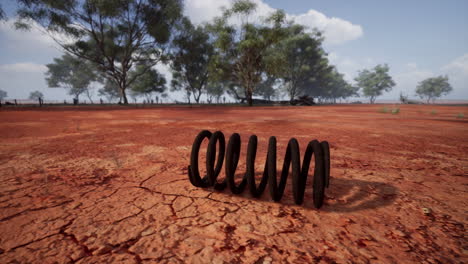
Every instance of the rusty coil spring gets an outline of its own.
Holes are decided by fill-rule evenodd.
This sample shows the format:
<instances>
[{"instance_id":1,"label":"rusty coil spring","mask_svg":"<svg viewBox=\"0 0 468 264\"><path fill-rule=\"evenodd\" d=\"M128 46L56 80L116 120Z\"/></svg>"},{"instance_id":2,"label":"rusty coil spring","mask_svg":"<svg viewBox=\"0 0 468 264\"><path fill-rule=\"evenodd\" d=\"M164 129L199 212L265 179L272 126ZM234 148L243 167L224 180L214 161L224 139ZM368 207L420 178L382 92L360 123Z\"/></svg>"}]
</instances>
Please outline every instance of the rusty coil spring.
<instances>
[{"instance_id":1,"label":"rusty coil spring","mask_svg":"<svg viewBox=\"0 0 468 264\"><path fill-rule=\"evenodd\" d=\"M270 194L273 200L278 202L283 197L290 166L292 163L292 190L295 203L299 205L303 203L307 177L313 153L315 162L313 184L313 200L315 208L320 208L323 203L325 188L329 186L330 164L330 158L329 145L327 141L320 142L316 140L310 141L307 146L301 168L300 159L299 144L295 138L291 138L288 143L284 159L279 186L277 183L277 170L276 137L272 136L269 139L268 150L262 178L258 187L255 182L255 161L257 149L257 135L250 136L247 149L247 153L246 172L240 184L236 186L235 179L235 172L239 161L241 141L240 135L237 133L232 134L227 145L227 153L225 159L226 164L225 169L225 179L221 182L216 181L221 171L225 154L225 139L224 135L220 130L213 133L207 130L203 130L198 134L193 143L190 162L188 169L189 179L193 186L205 188L208 187L213 187L217 190L223 190L227 187L235 194L242 193L248 184L252 197L260 197L264 191L268 182ZM198 164L198 159L200 147L205 138L209 139L206 156L206 175L201 179ZM215 167L216 151L216 146L219 141L219 152L217 156L217 161Z\"/></svg>"}]
</instances>

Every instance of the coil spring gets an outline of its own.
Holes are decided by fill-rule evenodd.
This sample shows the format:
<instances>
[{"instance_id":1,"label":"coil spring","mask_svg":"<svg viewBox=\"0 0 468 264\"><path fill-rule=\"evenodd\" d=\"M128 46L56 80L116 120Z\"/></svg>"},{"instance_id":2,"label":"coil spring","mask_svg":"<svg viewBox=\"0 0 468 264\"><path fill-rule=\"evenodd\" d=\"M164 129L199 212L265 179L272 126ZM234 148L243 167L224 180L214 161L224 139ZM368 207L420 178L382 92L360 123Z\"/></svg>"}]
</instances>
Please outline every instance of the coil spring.
<instances>
[{"instance_id":1,"label":"coil spring","mask_svg":"<svg viewBox=\"0 0 468 264\"><path fill-rule=\"evenodd\" d=\"M239 161L241 141L239 133L232 134L227 145L227 151L225 151L225 139L224 135L220 130L213 133L207 130L202 130L195 139L192 147L190 163L188 167L189 179L193 186L205 188L208 187L213 187L217 190L223 190L227 187L235 194L242 193L248 184L252 197L260 197L266 188L268 182L270 195L275 202L280 201L284 193L285 188L290 166L292 163L292 190L295 203L299 205L303 203L307 177L313 153L315 158L315 162L313 184L313 200L315 208L320 208L323 203L325 188L329 186L330 164L330 156L329 145L327 141L320 142L316 140L310 141L307 146L301 168L298 141L294 138L290 139L287 147L283 164L279 185L277 183L276 137L273 136L269 138L268 150L262 178L258 187L255 182L255 161L257 149L257 135L250 136L247 149L246 173L239 185L235 185L235 172ZM205 138L209 139L206 156L206 175L201 179L198 164L198 159L200 147ZM225 152L227 153L225 159L225 179L221 182L216 181L222 168ZM219 146L219 151L215 165L217 143Z\"/></svg>"}]
</instances>

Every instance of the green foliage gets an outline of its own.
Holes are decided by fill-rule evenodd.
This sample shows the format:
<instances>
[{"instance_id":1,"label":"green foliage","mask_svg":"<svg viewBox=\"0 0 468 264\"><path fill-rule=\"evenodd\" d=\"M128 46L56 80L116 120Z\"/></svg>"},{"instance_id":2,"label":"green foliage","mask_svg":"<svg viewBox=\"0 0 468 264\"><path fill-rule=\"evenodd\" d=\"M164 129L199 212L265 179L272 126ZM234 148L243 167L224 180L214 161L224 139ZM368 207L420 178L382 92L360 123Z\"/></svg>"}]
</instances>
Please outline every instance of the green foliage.
<instances>
[{"instance_id":1,"label":"green foliage","mask_svg":"<svg viewBox=\"0 0 468 264\"><path fill-rule=\"evenodd\" d=\"M182 0L84 0L80 1L66 0L19 0L20 6L18 13L19 19L16 24L18 28L28 28L30 19L36 21L51 33L59 33L67 35L69 40L57 40L64 50L78 57L92 62L116 84L118 84L123 102L127 104L126 90L138 77L128 77L135 65L146 65L150 67L167 58L163 52L170 43L174 26L178 24L182 16Z\"/></svg>"},{"instance_id":2,"label":"green foliage","mask_svg":"<svg viewBox=\"0 0 468 264\"><path fill-rule=\"evenodd\" d=\"M379 112L382 113L387 113L389 111L387 107L382 107L384 108L379 109Z\"/></svg>"},{"instance_id":3,"label":"green foliage","mask_svg":"<svg viewBox=\"0 0 468 264\"><path fill-rule=\"evenodd\" d=\"M287 33L285 15L283 11L277 11L272 14L261 23L252 24L248 21L249 17L254 11L256 6L252 1L244 0L239 0L234 3L232 8L225 11L222 17L216 18L209 28L212 33L215 40L215 55L210 66L211 71L213 74L212 78L216 80L221 80L235 84L231 87L231 91L242 89L249 105L252 105L252 97L262 78L267 69L265 58L268 49L286 37ZM228 24L228 20L236 15L242 24L238 27ZM232 87L241 86L241 89Z\"/></svg>"},{"instance_id":4,"label":"green foliage","mask_svg":"<svg viewBox=\"0 0 468 264\"><path fill-rule=\"evenodd\" d=\"M207 99L208 103L211 103L214 98L218 104L219 103L220 103L221 98L223 95L225 91L225 86L224 88L223 83L213 82L209 82L206 87Z\"/></svg>"},{"instance_id":5,"label":"green foliage","mask_svg":"<svg viewBox=\"0 0 468 264\"><path fill-rule=\"evenodd\" d=\"M328 62L325 57L325 53L321 46L323 39L318 31L311 34L305 33L303 27L298 25L291 25L288 30L289 36L278 43L268 50L267 55L265 59L268 72L281 80L284 84L287 92L291 101L297 96L304 94L306 89L311 86L311 83L317 82L321 75L325 73L328 68Z\"/></svg>"},{"instance_id":6,"label":"green foliage","mask_svg":"<svg viewBox=\"0 0 468 264\"><path fill-rule=\"evenodd\" d=\"M39 91L34 91L30 93L29 98L29 99L34 100L39 100L39 98L43 99L44 97L43 93Z\"/></svg>"},{"instance_id":7,"label":"green foliage","mask_svg":"<svg viewBox=\"0 0 468 264\"><path fill-rule=\"evenodd\" d=\"M433 110L429 113L432 115L437 115L438 112L435 110Z\"/></svg>"},{"instance_id":8,"label":"green foliage","mask_svg":"<svg viewBox=\"0 0 468 264\"><path fill-rule=\"evenodd\" d=\"M456 116L456 118L460 118L461 119L465 117L464 113L458 113Z\"/></svg>"},{"instance_id":9,"label":"green foliage","mask_svg":"<svg viewBox=\"0 0 468 264\"><path fill-rule=\"evenodd\" d=\"M0 7L0 21L5 19L6 17L6 15L2 8L1 4Z\"/></svg>"},{"instance_id":10,"label":"green foliage","mask_svg":"<svg viewBox=\"0 0 468 264\"><path fill-rule=\"evenodd\" d=\"M79 99L79 96L84 93L89 91L91 82L100 81L100 77L97 74L94 65L87 61L65 53L61 58L54 58L54 63L47 64L48 71L45 73L48 86L52 88L64 88L68 89L70 95L74 95L74 98Z\"/></svg>"},{"instance_id":11,"label":"green foliage","mask_svg":"<svg viewBox=\"0 0 468 264\"><path fill-rule=\"evenodd\" d=\"M173 90L185 90L188 96L193 95L195 101L198 103L201 95L206 88L210 76L209 71L209 66L214 53L214 47L209 34L205 27L192 25L188 19L184 19L179 28L179 33L175 38L173 42L172 63L171 65L173 76L171 84Z\"/></svg>"},{"instance_id":12,"label":"green foliage","mask_svg":"<svg viewBox=\"0 0 468 264\"><path fill-rule=\"evenodd\" d=\"M269 76L265 78L264 77L262 82L260 82L254 91L254 95L258 95L263 97L266 100L272 100L272 96L273 98L277 93L277 92L274 88L275 84L277 81L276 77Z\"/></svg>"},{"instance_id":13,"label":"green foliage","mask_svg":"<svg viewBox=\"0 0 468 264\"><path fill-rule=\"evenodd\" d=\"M355 79L358 87L362 88L363 92L363 95L370 98L370 102L374 103L377 96L381 96L384 91L386 92L390 91L395 84L392 78L388 73L389 69L388 65L378 65L373 68L373 70L366 70L360 71L358 75Z\"/></svg>"},{"instance_id":14,"label":"green foliage","mask_svg":"<svg viewBox=\"0 0 468 264\"><path fill-rule=\"evenodd\" d=\"M335 102L338 98L345 98L358 95L358 87L353 86L344 79L344 75L338 72L334 66L329 66L327 65L321 73L317 77L313 82L309 82L308 88L306 89L306 93L311 96L319 97L319 98ZM328 64L328 60L326 63Z\"/></svg>"},{"instance_id":15,"label":"green foliage","mask_svg":"<svg viewBox=\"0 0 468 264\"><path fill-rule=\"evenodd\" d=\"M8 92L1 90L0 90L0 101L4 100L7 96L8 98L7 93Z\"/></svg>"},{"instance_id":16,"label":"green foliage","mask_svg":"<svg viewBox=\"0 0 468 264\"><path fill-rule=\"evenodd\" d=\"M448 76L437 76L439 77L429 78L424 80L419 83L416 90L416 94L422 98L426 98L428 104L431 100L434 104L435 99L447 94L453 90L451 86L448 81Z\"/></svg>"},{"instance_id":17,"label":"green foliage","mask_svg":"<svg viewBox=\"0 0 468 264\"><path fill-rule=\"evenodd\" d=\"M120 89L118 85L113 82L115 81L107 79L104 84L103 88L99 89L98 91L98 95L106 97L107 101L111 102L117 98L121 97L120 96Z\"/></svg>"},{"instance_id":18,"label":"green foliage","mask_svg":"<svg viewBox=\"0 0 468 264\"><path fill-rule=\"evenodd\" d=\"M387 108L385 105L384 107L380 108L378 112L381 113L390 113L396 115L394 114L399 114L400 112L400 108L398 107Z\"/></svg>"},{"instance_id":19,"label":"green foliage","mask_svg":"<svg viewBox=\"0 0 468 264\"><path fill-rule=\"evenodd\" d=\"M137 96L144 95L149 102L153 93L163 93L166 89L166 81L165 77L152 68L149 68L145 65L138 65L135 71L130 73L130 77L134 77L132 76L136 75L140 76L134 80L136 81L132 83L130 87L132 94Z\"/></svg>"}]
</instances>

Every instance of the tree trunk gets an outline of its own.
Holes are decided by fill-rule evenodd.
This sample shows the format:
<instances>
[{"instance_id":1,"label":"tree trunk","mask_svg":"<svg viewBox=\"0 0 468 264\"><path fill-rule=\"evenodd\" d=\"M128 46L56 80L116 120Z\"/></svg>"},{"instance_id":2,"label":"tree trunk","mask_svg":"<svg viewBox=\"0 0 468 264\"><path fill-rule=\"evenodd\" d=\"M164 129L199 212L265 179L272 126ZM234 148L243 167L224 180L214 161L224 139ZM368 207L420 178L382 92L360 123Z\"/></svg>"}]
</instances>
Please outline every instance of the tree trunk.
<instances>
[{"instance_id":1,"label":"tree trunk","mask_svg":"<svg viewBox=\"0 0 468 264\"><path fill-rule=\"evenodd\" d=\"M91 96L89 92L89 90L87 90L86 94L88 98L89 99L91 104L94 104L92 100Z\"/></svg>"},{"instance_id":2,"label":"tree trunk","mask_svg":"<svg viewBox=\"0 0 468 264\"><path fill-rule=\"evenodd\" d=\"M245 94L246 92L246 98L249 106L253 106L253 101L252 97L253 93L250 87L248 85L246 88Z\"/></svg>"},{"instance_id":3,"label":"tree trunk","mask_svg":"<svg viewBox=\"0 0 468 264\"><path fill-rule=\"evenodd\" d=\"M193 94L195 102L198 104L199 104L201 95L201 92L197 93L199 94L197 96L195 92Z\"/></svg>"},{"instance_id":4,"label":"tree trunk","mask_svg":"<svg viewBox=\"0 0 468 264\"><path fill-rule=\"evenodd\" d=\"M125 90L125 86L122 90L122 95L124 102L124 104L128 105L128 101Z\"/></svg>"}]
</instances>

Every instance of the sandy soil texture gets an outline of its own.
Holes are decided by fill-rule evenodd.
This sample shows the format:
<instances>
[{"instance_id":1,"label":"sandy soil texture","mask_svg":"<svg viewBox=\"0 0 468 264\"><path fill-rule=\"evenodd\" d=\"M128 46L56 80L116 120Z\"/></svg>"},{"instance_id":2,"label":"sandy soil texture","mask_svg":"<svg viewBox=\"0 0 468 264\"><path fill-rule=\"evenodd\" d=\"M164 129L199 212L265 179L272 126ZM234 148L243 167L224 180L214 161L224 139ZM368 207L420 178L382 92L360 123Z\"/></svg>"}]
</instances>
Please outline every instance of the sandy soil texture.
<instances>
[{"instance_id":1,"label":"sandy soil texture","mask_svg":"<svg viewBox=\"0 0 468 264\"><path fill-rule=\"evenodd\" d=\"M0 110L0 263L468 263L466 238L468 166L468 107L430 106L400 106L400 114L380 113L381 105L343 105L307 107L201 107L197 108L177 107L144 109L72 108L55 108L21 111ZM247 192L238 195L193 187L188 180L187 171L193 139L203 129L223 131L228 138L234 131L242 135L242 160L244 159L248 137L254 133L260 138L256 172L261 174L265 158L268 137L274 135L278 141L279 169L287 142L293 136L299 140L302 155L307 144L311 139L328 140L331 146L331 179L324 206L319 210L313 208L310 180L303 206L294 205L290 179L281 203L272 202L267 192L259 199L252 198ZM245 165L241 162L240 173Z\"/></svg>"}]
</instances>

